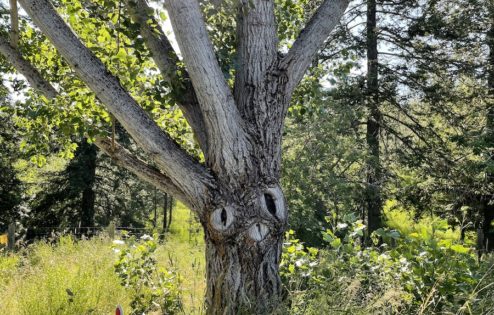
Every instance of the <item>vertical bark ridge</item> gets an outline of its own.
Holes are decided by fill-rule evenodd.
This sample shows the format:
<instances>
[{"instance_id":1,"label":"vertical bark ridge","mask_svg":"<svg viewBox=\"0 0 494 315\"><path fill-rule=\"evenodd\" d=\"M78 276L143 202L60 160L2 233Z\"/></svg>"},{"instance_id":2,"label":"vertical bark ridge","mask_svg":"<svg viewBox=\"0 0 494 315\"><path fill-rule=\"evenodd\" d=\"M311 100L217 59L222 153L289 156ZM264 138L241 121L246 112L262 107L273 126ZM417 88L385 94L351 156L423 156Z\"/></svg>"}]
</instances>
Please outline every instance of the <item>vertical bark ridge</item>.
<instances>
[{"instance_id":1,"label":"vertical bark ridge","mask_svg":"<svg viewBox=\"0 0 494 315\"><path fill-rule=\"evenodd\" d=\"M254 154L260 163L256 168L257 175L266 179L278 177L280 153L277 149L280 142L282 124L276 111L283 106L277 96L285 93L280 86L278 78L272 75L277 72L278 53L277 48L278 40L274 12L274 1L257 0L253 1L244 0L239 4L237 24L237 36L238 40L237 53L238 67L235 74L235 80L234 95L237 106L246 123L258 149Z\"/></svg>"},{"instance_id":2,"label":"vertical bark ridge","mask_svg":"<svg viewBox=\"0 0 494 315\"><path fill-rule=\"evenodd\" d=\"M254 241L243 235L227 241L219 243L206 236L207 270L207 295L206 302L208 314L269 314L277 304L281 295L282 287L278 272L278 268L281 257L282 234L274 234L259 242Z\"/></svg>"}]
</instances>

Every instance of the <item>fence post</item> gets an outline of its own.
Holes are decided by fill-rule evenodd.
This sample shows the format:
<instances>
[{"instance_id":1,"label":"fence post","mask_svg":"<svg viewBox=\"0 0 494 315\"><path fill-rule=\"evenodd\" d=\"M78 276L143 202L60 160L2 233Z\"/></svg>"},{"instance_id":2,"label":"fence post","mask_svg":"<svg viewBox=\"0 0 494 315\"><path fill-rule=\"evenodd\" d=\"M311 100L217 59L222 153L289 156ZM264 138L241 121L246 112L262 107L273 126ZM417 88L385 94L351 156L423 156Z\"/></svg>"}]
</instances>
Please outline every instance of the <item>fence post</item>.
<instances>
[{"instance_id":1,"label":"fence post","mask_svg":"<svg viewBox=\"0 0 494 315\"><path fill-rule=\"evenodd\" d=\"M10 223L8 227L8 249L10 250L14 250L15 246L15 223Z\"/></svg>"},{"instance_id":2,"label":"fence post","mask_svg":"<svg viewBox=\"0 0 494 315\"><path fill-rule=\"evenodd\" d=\"M115 222L111 222L108 228L108 233L111 240L115 239L115 233L116 227Z\"/></svg>"}]
</instances>

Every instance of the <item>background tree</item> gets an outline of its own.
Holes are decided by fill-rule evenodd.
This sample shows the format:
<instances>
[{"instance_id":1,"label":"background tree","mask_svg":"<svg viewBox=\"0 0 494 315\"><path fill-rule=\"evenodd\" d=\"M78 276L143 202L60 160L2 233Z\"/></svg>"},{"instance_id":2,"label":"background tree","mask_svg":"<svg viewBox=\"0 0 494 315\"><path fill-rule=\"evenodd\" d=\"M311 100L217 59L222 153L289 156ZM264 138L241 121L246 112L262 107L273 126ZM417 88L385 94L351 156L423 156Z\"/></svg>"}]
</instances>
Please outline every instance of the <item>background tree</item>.
<instances>
[{"instance_id":1,"label":"background tree","mask_svg":"<svg viewBox=\"0 0 494 315\"><path fill-rule=\"evenodd\" d=\"M19 139L15 126L10 120L4 111L0 111L0 200L0 231L5 231L10 223L14 223L21 218L21 206L24 200L23 192L25 187L18 178L18 173L13 164L19 156L17 149L19 143ZM5 94L3 94L1 107L10 111L12 106L7 98ZM6 92L5 87L1 86L3 93Z\"/></svg>"}]
</instances>

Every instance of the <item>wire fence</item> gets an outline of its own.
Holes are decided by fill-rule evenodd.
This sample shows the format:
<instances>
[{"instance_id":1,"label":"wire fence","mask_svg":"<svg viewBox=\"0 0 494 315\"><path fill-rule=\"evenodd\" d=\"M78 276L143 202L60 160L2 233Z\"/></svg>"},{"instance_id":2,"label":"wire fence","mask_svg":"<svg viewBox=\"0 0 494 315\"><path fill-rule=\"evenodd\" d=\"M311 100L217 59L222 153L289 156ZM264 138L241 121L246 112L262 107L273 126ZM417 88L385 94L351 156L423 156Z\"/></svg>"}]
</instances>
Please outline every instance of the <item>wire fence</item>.
<instances>
[{"instance_id":1,"label":"wire fence","mask_svg":"<svg viewBox=\"0 0 494 315\"><path fill-rule=\"evenodd\" d=\"M43 227L29 228L26 229L26 234L28 238L44 238L55 237L63 235L71 235L78 238L97 236L103 234L108 234L112 237L125 235L131 237L129 236L141 237L145 235L157 236L163 238L167 233L161 229L117 226L113 227L110 226L106 227L102 226L78 227L57 227L41 226Z\"/></svg>"}]
</instances>

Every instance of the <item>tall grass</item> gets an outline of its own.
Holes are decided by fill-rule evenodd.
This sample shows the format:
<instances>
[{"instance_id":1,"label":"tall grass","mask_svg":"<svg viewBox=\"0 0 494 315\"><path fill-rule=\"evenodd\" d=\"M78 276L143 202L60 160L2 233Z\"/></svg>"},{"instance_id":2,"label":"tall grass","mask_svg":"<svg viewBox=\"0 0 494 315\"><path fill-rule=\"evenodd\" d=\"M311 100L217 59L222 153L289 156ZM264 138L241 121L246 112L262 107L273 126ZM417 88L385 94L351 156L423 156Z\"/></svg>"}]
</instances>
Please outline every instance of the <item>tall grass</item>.
<instances>
[{"instance_id":1,"label":"tall grass","mask_svg":"<svg viewBox=\"0 0 494 315\"><path fill-rule=\"evenodd\" d=\"M112 250L112 241L108 238L104 237L75 241L71 236L64 236L53 242L38 242L20 250L16 253L0 253L0 314L16 315L21 314L53 315L60 314L114 314L116 305L122 305L128 314L130 299L129 293L120 284L120 280L114 271L114 264L118 255ZM160 245L156 253L158 260L158 268L166 268L173 266L181 276L181 288L183 292L185 314L199 314L203 312L203 300L205 284L204 269L203 239L201 234L197 232L197 223L191 219L189 210L180 204L174 210L172 225L164 243Z\"/></svg>"},{"instance_id":2,"label":"tall grass","mask_svg":"<svg viewBox=\"0 0 494 315\"><path fill-rule=\"evenodd\" d=\"M129 301L124 288L119 285L119 280L113 271L114 255L111 249L109 240L103 239L97 239L75 242L70 236L60 238L56 244L40 242L28 247L15 255L1 256L0 263L2 270L0 309L0 314L36 314L45 315L62 314L110 314L118 303L127 307Z\"/></svg>"}]
</instances>

